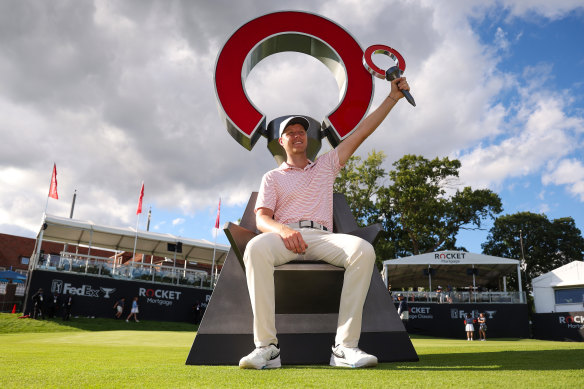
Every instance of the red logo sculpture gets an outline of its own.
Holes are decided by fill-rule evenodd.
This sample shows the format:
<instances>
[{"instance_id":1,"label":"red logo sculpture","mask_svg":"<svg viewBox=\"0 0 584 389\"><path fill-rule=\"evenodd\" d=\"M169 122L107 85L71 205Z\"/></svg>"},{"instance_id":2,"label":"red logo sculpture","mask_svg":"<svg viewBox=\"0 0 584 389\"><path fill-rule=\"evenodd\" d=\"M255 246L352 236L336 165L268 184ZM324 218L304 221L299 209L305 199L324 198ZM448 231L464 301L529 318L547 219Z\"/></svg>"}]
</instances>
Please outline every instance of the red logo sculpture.
<instances>
[{"instance_id":1,"label":"red logo sculpture","mask_svg":"<svg viewBox=\"0 0 584 389\"><path fill-rule=\"evenodd\" d=\"M359 123L368 111L373 96L373 80L362 64L363 51L354 38L343 28L331 21L320 16L309 13L293 11L286 11L264 15L245 24L236 31L224 45L218 57L215 72L215 84L220 113L230 134L244 147L251 149L266 128L266 117L249 100L245 92L245 80L252 68L264 58L272 54L287 51L294 51L311 55L325 64L335 75L340 89L344 89L344 95L340 103L325 119L323 125L340 142Z\"/></svg>"},{"instance_id":2,"label":"red logo sculpture","mask_svg":"<svg viewBox=\"0 0 584 389\"><path fill-rule=\"evenodd\" d=\"M215 69L215 87L220 115L232 137L247 149L251 150L261 135L268 137L266 117L249 99L245 90L245 82L248 75L256 64L270 55L287 51L300 52L316 58L329 68L336 80L342 97L338 105L322 120L320 138L326 136L331 144L335 147L357 126L367 113L373 97L373 81L372 74L379 73L385 77L385 72L374 65L370 58L372 54L381 53L388 54L397 61L401 70L405 70L405 62L398 52L386 46L377 45L369 48L365 56L359 44L345 29L328 19L311 13L296 11L283 11L269 14L256 18L237 29L224 45L218 56Z\"/></svg>"}]
</instances>

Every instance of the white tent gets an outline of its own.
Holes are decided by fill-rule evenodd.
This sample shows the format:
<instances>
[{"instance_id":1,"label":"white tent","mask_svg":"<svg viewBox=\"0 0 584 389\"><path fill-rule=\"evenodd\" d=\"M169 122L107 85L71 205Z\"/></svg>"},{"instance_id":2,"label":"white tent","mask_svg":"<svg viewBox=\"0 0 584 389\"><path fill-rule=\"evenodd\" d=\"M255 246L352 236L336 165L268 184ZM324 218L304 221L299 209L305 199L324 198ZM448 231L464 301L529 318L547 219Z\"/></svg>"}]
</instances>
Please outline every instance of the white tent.
<instances>
[{"instance_id":1,"label":"white tent","mask_svg":"<svg viewBox=\"0 0 584 389\"><path fill-rule=\"evenodd\" d=\"M520 261L516 260L460 251L442 251L383 261L386 284L390 284L393 289L422 286L429 286L431 291L433 285L455 285L459 286L472 285L487 285L501 277L513 272L517 272L519 283L519 291L522 291L520 268Z\"/></svg>"},{"instance_id":2,"label":"white tent","mask_svg":"<svg viewBox=\"0 0 584 389\"><path fill-rule=\"evenodd\" d=\"M215 245L211 242L204 240L192 239L166 234L144 231L137 231L131 227L124 228L99 225L90 221L83 221L50 215L46 215L37 238L37 248L43 240L59 242L117 251L133 252L135 247L135 252L160 257L173 257L174 251L168 251L168 244L182 243L182 252L176 257L192 262L211 264L215 254L215 264L223 263L229 250L229 246L219 244Z\"/></svg>"},{"instance_id":3,"label":"white tent","mask_svg":"<svg viewBox=\"0 0 584 389\"><path fill-rule=\"evenodd\" d=\"M550 272L540 275L532 280L535 307L536 313L563 312L582 311L584 307L584 261L574 261Z\"/></svg>"}]
</instances>

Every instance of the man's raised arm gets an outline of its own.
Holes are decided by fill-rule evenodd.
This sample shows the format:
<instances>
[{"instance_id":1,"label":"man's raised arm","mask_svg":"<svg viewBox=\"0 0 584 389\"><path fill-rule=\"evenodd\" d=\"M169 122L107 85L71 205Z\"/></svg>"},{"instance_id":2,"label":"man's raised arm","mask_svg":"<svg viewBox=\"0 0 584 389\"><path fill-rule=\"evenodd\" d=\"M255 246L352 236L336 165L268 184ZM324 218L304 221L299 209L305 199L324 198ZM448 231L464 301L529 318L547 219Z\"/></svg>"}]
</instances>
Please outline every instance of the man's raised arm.
<instances>
[{"instance_id":1,"label":"man's raised arm","mask_svg":"<svg viewBox=\"0 0 584 389\"><path fill-rule=\"evenodd\" d=\"M340 164L344 165L347 161L366 138L374 132L377 127L381 124L398 100L405 96L400 90L410 90L405 77L395 79L391 83L391 90L389 94L376 110L366 117L358 126L355 131L337 146L337 150Z\"/></svg>"}]
</instances>

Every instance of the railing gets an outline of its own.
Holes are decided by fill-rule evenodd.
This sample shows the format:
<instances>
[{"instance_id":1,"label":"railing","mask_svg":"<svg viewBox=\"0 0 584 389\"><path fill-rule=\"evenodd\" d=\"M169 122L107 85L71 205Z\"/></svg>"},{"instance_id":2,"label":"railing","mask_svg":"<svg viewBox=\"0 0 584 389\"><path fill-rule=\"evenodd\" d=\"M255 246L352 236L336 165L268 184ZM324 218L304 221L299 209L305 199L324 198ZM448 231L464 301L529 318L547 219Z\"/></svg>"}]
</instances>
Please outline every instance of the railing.
<instances>
[{"instance_id":1,"label":"railing","mask_svg":"<svg viewBox=\"0 0 584 389\"><path fill-rule=\"evenodd\" d=\"M60 255L41 255L36 264L36 269L88 274L95 276L129 280L138 280L177 285L204 288L210 288L210 277L205 271L155 264L137 262L127 263L122 265L116 264L114 260L110 258L78 254L66 252L61 252Z\"/></svg>"},{"instance_id":2,"label":"railing","mask_svg":"<svg viewBox=\"0 0 584 389\"><path fill-rule=\"evenodd\" d=\"M15 269L11 267L10 268L4 267L0 267L0 271L10 270L14 272L18 273L24 276L27 276L28 272L28 270L19 269Z\"/></svg>"},{"instance_id":3,"label":"railing","mask_svg":"<svg viewBox=\"0 0 584 389\"><path fill-rule=\"evenodd\" d=\"M408 303L442 303L446 304L451 303L491 303L514 304L527 302L525 292L494 292L490 291L484 292L455 291L449 292L429 292L407 291L392 291L392 295L396 300L398 294L402 294L407 299Z\"/></svg>"}]
</instances>

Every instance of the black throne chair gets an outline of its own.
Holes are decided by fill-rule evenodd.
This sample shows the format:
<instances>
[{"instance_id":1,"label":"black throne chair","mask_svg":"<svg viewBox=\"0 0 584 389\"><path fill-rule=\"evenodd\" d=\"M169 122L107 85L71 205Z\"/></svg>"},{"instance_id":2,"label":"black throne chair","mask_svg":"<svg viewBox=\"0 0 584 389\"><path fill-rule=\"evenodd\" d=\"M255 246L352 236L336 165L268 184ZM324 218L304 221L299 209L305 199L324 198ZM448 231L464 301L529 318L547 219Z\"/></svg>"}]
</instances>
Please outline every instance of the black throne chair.
<instances>
[{"instance_id":1,"label":"black throne chair","mask_svg":"<svg viewBox=\"0 0 584 389\"><path fill-rule=\"evenodd\" d=\"M305 364L328 364L336 332L340 296L343 282L344 269L321 261L307 262L292 262L275 268L274 276L276 300L276 325L281 352L282 365ZM247 243L259 233L256 228L254 208L257 196L255 191L250 198L240 224L227 223L224 230L231 244L229 252L187 359L186 365L237 365L240 359L253 350L253 317L244 269L243 256ZM378 357L379 362L418 361L418 356L400 319L378 271L374 269L363 312L362 329L359 345L361 349ZM373 244L381 228L378 224L359 228L343 195L334 194L333 213L334 232L356 235Z\"/></svg>"}]
</instances>

